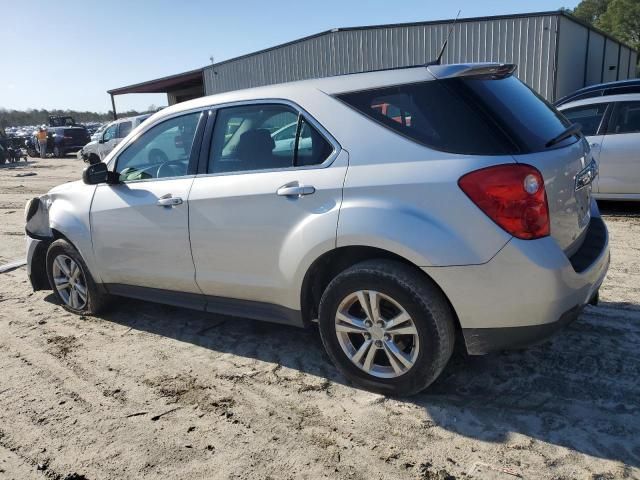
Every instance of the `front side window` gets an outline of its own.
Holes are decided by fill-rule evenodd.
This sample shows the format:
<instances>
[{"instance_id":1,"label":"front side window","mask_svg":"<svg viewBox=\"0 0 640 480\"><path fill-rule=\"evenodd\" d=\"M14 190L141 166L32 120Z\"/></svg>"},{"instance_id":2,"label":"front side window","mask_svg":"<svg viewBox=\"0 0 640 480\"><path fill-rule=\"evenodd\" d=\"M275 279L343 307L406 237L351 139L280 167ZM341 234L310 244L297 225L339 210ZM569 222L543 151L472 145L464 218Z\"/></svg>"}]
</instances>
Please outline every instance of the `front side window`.
<instances>
[{"instance_id":1,"label":"front side window","mask_svg":"<svg viewBox=\"0 0 640 480\"><path fill-rule=\"evenodd\" d=\"M633 133L640 132L640 102L623 102L618 105L612 119L611 128L609 129L609 133L616 133L620 134L627 133Z\"/></svg>"},{"instance_id":2,"label":"front side window","mask_svg":"<svg viewBox=\"0 0 640 480\"><path fill-rule=\"evenodd\" d=\"M131 121L124 121L126 122L121 122L119 125L119 129L118 138L123 138L125 137L130 133L132 129L132 125Z\"/></svg>"},{"instance_id":3,"label":"front side window","mask_svg":"<svg viewBox=\"0 0 640 480\"><path fill-rule=\"evenodd\" d=\"M208 166L208 173L224 173L287 168L322 164L334 150L331 144L295 110L285 105L261 104L225 108L217 111Z\"/></svg>"},{"instance_id":4,"label":"front side window","mask_svg":"<svg viewBox=\"0 0 640 480\"><path fill-rule=\"evenodd\" d=\"M105 131L103 137L103 142L107 142L117 137L117 124L116 124L109 126Z\"/></svg>"},{"instance_id":5,"label":"front side window","mask_svg":"<svg viewBox=\"0 0 640 480\"><path fill-rule=\"evenodd\" d=\"M116 169L122 182L137 180L145 180L187 175L189 161L198 123L201 116L200 112L173 118L156 125L142 135L119 155L116 165Z\"/></svg>"},{"instance_id":6,"label":"front side window","mask_svg":"<svg viewBox=\"0 0 640 480\"><path fill-rule=\"evenodd\" d=\"M533 152L545 150L547 142L562 133L568 126L567 120L545 101L514 76L499 79L479 78L455 78L431 81L342 94L337 97L353 108L386 127L419 143L438 150L462 154L502 155ZM577 141L574 137L558 144L560 146Z\"/></svg>"},{"instance_id":7,"label":"front side window","mask_svg":"<svg viewBox=\"0 0 640 480\"><path fill-rule=\"evenodd\" d=\"M580 124L582 128L582 133L586 136L592 136L597 134L608 104L602 103L603 104L588 105L571 108L563 111L562 112L569 121Z\"/></svg>"}]
</instances>

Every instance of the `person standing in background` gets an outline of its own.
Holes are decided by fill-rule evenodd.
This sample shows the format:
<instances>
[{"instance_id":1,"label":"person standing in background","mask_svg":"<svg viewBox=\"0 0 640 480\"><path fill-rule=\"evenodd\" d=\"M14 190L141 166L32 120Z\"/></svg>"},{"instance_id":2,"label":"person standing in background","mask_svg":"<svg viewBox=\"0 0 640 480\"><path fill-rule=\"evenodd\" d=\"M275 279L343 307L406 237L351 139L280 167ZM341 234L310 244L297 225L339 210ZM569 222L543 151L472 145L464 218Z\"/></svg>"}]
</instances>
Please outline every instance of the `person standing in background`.
<instances>
[{"instance_id":1,"label":"person standing in background","mask_svg":"<svg viewBox=\"0 0 640 480\"><path fill-rule=\"evenodd\" d=\"M41 126L36 134L37 136L39 147L40 153L40 157L44 159L46 156L47 138L48 136L46 128L43 126Z\"/></svg>"}]
</instances>

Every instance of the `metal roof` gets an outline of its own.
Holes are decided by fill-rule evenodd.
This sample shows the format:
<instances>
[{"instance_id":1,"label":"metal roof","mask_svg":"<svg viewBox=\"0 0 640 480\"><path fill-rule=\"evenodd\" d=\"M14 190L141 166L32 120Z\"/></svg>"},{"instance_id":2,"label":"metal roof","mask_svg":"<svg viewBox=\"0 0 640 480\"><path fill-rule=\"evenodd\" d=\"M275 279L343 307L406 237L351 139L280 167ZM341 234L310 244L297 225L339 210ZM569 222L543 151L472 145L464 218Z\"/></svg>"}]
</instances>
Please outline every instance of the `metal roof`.
<instances>
[{"instance_id":1,"label":"metal roof","mask_svg":"<svg viewBox=\"0 0 640 480\"><path fill-rule=\"evenodd\" d=\"M116 95L132 93L164 93L171 89L186 88L203 84L203 74L204 68L201 68L189 71L164 77L106 91L112 95Z\"/></svg>"},{"instance_id":2,"label":"metal roof","mask_svg":"<svg viewBox=\"0 0 640 480\"><path fill-rule=\"evenodd\" d=\"M453 19L442 19L429 21L376 25L335 28L270 47L226 60L194 70L178 74L147 81L132 85L109 90L107 93L114 95L129 93L162 93L171 88L184 88L195 85L203 84L202 75L204 70L218 67L233 62L290 46L308 40L332 34L338 32L361 31L400 27L439 25L444 25L452 23ZM632 51L636 51L635 49L605 32L561 9L553 11L545 11L515 14L461 18L457 20L457 24L461 24L474 22L549 16L563 16L600 34L609 39L627 47Z\"/></svg>"}]
</instances>

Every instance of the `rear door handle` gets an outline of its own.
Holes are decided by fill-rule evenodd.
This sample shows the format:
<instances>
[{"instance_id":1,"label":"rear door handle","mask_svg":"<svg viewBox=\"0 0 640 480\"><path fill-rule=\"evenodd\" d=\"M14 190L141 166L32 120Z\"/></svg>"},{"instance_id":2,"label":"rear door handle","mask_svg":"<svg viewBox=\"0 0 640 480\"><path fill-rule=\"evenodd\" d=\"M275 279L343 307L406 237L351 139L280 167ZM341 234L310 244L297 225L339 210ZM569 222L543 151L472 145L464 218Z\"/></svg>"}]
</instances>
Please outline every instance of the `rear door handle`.
<instances>
[{"instance_id":1,"label":"rear door handle","mask_svg":"<svg viewBox=\"0 0 640 480\"><path fill-rule=\"evenodd\" d=\"M286 185L279 188L276 193L280 196L295 196L299 197L315 193L315 188L312 186L290 185Z\"/></svg>"},{"instance_id":2,"label":"rear door handle","mask_svg":"<svg viewBox=\"0 0 640 480\"><path fill-rule=\"evenodd\" d=\"M158 199L157 204L159 206L168 207L180 205L183 203L183 199L179 197L174 197L170 194L166 194Z\"/></svg>"}]
</instances>

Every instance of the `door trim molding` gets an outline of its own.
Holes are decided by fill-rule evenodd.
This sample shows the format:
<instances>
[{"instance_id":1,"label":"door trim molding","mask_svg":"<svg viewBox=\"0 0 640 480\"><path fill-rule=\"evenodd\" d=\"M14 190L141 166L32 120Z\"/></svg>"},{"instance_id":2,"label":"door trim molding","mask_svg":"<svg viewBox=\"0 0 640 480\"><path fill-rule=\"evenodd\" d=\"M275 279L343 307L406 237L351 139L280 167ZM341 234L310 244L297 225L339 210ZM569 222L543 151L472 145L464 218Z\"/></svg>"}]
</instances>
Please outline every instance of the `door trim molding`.
<instances>
[{"instance_id":1,"label":"door trim molding","mask_svg":"<svg viewBox=\"0 0 640 480\"><path fill-rule=\"evenodd\" d=\"M103 284L109 294L169 305L223 315L251 319L300 327L304 327L301 311L274 304L247 300L212 296L206 296L202 294L190 293L115 283Z\"/></svg>"}]
</instances>

